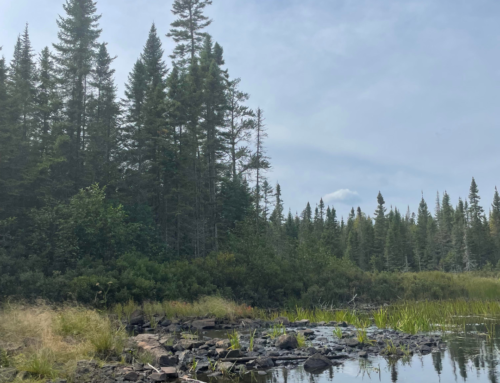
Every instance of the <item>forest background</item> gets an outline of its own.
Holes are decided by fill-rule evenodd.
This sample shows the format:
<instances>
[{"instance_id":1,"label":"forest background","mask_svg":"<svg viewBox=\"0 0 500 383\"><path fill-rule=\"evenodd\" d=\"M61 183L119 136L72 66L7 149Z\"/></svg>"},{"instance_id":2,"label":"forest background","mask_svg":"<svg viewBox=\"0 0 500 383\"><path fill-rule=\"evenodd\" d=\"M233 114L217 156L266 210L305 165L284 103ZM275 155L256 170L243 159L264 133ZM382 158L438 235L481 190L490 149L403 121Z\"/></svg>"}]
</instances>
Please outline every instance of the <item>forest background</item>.
<instances>
[{"instance_id":1,"label":"forest background","mask_svg":"<svg viewBox=\"0 0 500 383\"><path fill-rule=\"evenodd\" d=\"M114 79L113 56L100 38L98 5L90 0L68 0L58 21L58 42L36 54L31 46L28 25L17 40L12 60L0 59L0 293L3 299L18 297L105 304L129 300L193 299L214 294L260 306L336 304L354 298L382 301L404 298L441 298L471 295L470 274L495 275L500 259L500 196L496 190L486 212L482 206L477 185L472 178L469 195L454 207L447 192L437 196L433 210L422 197L417 213L387 207L381 192L376 199L377 205L374 214L354 208L345 220L321 200L297 214L284 211L281 187L269 183L265 175L272 165L265 146L267 135L263 110L247 107L249 97L225 65L223 48L208 34L211 21L204 13L210 0L174 0L172 11L176 18L166 35L178 45L168 55L163 51L158 29L153 23L143 49L130 73L124 97L119 97Z\"/></svg>"}]
</instances>

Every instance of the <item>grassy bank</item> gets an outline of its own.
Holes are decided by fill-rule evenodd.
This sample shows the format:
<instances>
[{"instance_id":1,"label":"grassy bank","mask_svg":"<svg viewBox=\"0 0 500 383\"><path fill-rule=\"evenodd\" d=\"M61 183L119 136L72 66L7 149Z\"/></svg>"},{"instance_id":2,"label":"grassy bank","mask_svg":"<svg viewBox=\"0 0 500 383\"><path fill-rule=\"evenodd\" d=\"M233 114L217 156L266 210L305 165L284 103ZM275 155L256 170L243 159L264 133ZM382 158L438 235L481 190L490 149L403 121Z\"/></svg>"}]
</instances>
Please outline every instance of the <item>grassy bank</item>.
<instances>
[{"instance_id":1,"label":"grassy bank","mask_svg":"<svg viewBox=\"0 0 500 383\"><path fill-rule=\"evenodd\" d=\"M5 367L11 367L26 373L19 380L33 380L50 379L56 377L66 378L71 376L78 360L87 359L108 360L119 355L122 351L126 337L124 329L110 319L108 315L103 315L94 310L76 307L61 307L56 309L44 304L27 306L17 305L4 305L0 313L0 366Z\"/></svg>"}]
</instances>

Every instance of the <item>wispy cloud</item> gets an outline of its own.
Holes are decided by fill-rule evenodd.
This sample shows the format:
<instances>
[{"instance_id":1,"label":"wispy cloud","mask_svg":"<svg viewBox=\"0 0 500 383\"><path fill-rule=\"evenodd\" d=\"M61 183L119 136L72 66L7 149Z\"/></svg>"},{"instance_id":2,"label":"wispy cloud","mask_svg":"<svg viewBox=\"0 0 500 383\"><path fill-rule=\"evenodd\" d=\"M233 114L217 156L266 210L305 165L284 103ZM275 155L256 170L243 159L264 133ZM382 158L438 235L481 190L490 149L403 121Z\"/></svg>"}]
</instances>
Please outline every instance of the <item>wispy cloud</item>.
<instances>
[{"instance_id":1,"label":"wispy cloud","mask_svg":"<svg viewBox=\"0 0 500 383\"><path fill-rule=\"evenodd\" d=\"M336 191L328 194L323 197L324 202L338 202L350 205L362 201L358 193L358 192L347 189L340 189Z\"/></svg>"}]
</instances>

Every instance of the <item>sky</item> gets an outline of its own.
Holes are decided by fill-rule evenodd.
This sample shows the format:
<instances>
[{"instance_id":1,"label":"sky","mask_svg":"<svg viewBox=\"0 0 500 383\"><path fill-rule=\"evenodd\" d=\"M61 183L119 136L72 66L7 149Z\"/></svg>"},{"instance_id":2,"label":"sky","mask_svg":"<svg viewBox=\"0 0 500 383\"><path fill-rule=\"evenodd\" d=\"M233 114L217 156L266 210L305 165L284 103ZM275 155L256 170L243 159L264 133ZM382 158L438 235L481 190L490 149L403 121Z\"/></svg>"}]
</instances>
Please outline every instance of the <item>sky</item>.
<instances>
[{"instance_id":1,"label":"sky","mask_svg":"<svg viewBox=\"0 0 500 383\"><path fill-rule=\"evenodd\" d=\"M422 193L430 207L434 207L437 192L447 191L453 203L467 196L472 176L476 179L485 210L490 206L495 186L499 184L500 100L500 2L495 0L214 0L205 13L214 20L208 31L224 49L226 63L232 78L241 78L241 88L251 96L249 106L264 109L268 134L266 146L273 168L267 175L271 183L280 183L286 208L300 213L309 201L314 208L321 198L345 217L352 206L359 206L370 216L375 211L377 193L381 191L387 206L416 212ZM102 41L108 42L109 53L117 56L115 63L117 85L122 92L128 75L143 48L151 23L156 23L167 56L175 44L165 36L174 17L170 11L173 0L99 0L96 4L101 15ZM6 58L10 59L17 36L28 22L34 48L38 51L57 40L56 17L63 14L62 0L0 0L0 45Z\"/></svg>"}]
</instances>

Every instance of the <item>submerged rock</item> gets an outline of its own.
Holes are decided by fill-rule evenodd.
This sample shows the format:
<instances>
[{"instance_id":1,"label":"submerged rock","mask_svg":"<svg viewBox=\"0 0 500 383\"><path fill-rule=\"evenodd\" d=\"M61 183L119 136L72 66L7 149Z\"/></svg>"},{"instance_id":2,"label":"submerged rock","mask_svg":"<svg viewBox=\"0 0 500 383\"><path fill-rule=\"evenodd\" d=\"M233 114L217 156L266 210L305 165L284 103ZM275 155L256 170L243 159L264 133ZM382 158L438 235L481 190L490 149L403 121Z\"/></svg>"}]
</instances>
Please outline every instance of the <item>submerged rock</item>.
<instances>
[{"instance_id":1,"label":"submerged rock","mask_svg":"<svg viewBox=\"0 0 500 383\"><path fill-rule=\"evenodd\" d=\"M332 361L326 357L318 353L313 355L306 360L304 364L304 368L315 369L333 365Z\"/></svg>"}]
</instances>

